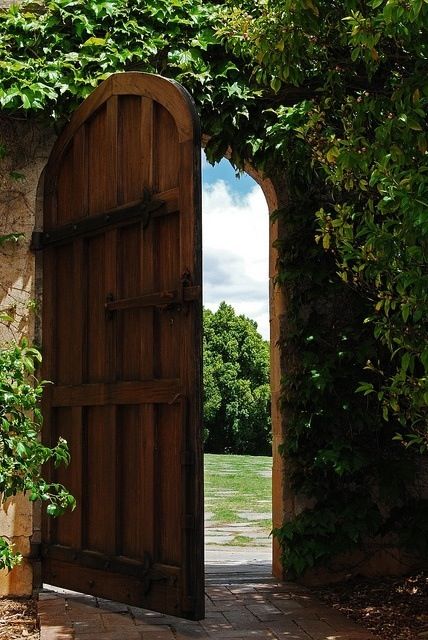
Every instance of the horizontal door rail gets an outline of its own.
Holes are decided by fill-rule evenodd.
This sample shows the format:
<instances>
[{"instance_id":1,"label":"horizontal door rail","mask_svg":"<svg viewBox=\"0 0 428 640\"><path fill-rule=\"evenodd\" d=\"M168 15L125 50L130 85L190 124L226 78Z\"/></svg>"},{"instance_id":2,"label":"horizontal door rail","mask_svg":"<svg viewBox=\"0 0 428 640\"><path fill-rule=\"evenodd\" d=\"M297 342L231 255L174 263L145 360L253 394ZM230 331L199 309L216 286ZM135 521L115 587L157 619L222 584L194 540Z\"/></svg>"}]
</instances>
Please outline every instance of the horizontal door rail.
<instances>
[{"instance_id":1,"label":"horizontal door rail","mask_svg":"<svg viewBox=\"0 0 428 640\"><path fill-rule=\"evenodd\" d=\"M112 556L100 552L87 550L81 550L61 545L52 545L42 544L41 551L42 558L46 558L101 571L107 570L119 574L136 577L143 581L147 580L147 588L152 581L166 580L174 583L180 573L180 568L173 565L168 565L157 563L153 563L150 556L146 551L142 562L123 556Z\"/></svg>"},{"instance_id":2,"label":"horizontal door rail","mask_svg":"<svg viewBox=\"0 0 428 640\"><path fill-rule=\"evenodd\" d=\"M110 300L105 303L105 307L107 311L121 311L131 309L154 306L163 306L176 305L187 302L198 300L201 294L201 286L186 286L181 289L150 293L141 296L116 300Z\"/></svg>"},{"instance_id":3,"label":"horizontal door rail","mask_svg":"<svg viewBox=\"0 0 428 640\"><path fill-rule=\"evenodd\" d=\"M161 380L151 379L151 380L110 383L85 383L78 385L54 385L46 396L51 396L51 406L58 407L85 406L147 404L173 404L182 397L182 386L179 379L165 379Z\"/></svg>"},{"instance_id":4,"label":"horizontal door rail","mask_svg":"<svg viewBox=\"0 0 428 640\"><path fill-rule=\"evenodd\" d=\"M140 220L146 228L151 218L170 213L178 210L178 189L174 189L157 194L153 200L149 195L143 199L126 204L92 216L85 217L45 231L33 231L31 246L33 250L40 250L48 246L59 244L72 240L77 237L94 234L108 228L121 226Z\"/></svg>"}]
</instances>

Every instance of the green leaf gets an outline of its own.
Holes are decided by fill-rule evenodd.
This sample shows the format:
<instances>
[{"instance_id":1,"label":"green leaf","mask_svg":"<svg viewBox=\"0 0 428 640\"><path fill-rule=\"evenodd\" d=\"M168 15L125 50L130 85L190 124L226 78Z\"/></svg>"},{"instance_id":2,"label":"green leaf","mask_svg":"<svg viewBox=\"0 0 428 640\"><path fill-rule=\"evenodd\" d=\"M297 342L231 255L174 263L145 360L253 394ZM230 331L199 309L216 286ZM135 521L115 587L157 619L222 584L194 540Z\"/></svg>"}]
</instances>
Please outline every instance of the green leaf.
<instances>
[{"instance_id":1,"label":"green leaf","mask_svg":"<svg viewBox=\"0 0 428 640\"><path fill-rule=\"evenodd\" d=\"M88 39L80 46L85 47L93 47L91 46L99 47L104 46L106 43L106 38L92 37Z\"/></svg>"},{"instance_id":2,"label":"green leaf","mask_svg":"<svg viewBox=\"0 0 428 640\"><path fill-rule=\"evenodd\" d=\"M271 88L277 93L280 89L282 85L281 79L277 77L273 77L271 80Z\"/></svg>"}]
</instances>

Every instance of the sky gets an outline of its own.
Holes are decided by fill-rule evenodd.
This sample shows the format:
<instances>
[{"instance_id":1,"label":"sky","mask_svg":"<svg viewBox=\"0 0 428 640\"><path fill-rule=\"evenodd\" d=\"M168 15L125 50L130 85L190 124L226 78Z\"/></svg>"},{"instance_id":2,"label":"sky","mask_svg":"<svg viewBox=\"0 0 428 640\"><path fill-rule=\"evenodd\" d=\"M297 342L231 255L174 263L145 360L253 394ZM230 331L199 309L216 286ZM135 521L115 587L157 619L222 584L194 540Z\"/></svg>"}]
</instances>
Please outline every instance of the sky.
<instances>
[{"instance_id":1,"label":"sky","mask_svg":"<svg viewBox=\"0 0 428 640\"><path fill-rule=\"evenodd\" d=\"M269 340L268 277L268 256L269 252L268 231L269 220L266 200L259 186L246 174L236 178L234 169L226 159L213 167L202 156L203 197L203 214L204 306L215 311L223 300L234 307L237 313L246 315L257 322L259 331L265 339Z\"/></svg>"}]
</instances>

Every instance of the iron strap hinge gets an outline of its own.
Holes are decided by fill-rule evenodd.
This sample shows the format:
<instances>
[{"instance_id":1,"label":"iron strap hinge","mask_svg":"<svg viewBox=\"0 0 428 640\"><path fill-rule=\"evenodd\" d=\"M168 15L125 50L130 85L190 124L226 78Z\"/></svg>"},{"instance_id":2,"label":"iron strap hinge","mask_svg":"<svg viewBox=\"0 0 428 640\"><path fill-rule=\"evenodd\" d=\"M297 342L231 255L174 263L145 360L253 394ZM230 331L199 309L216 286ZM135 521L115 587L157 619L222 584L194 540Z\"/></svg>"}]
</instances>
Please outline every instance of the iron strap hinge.
<instances>
[{"instance_id":1,"label":"iron strap hinge","mask_svg":"<svg viewBox=\"0 0 428 640\"><path fill-rule=\"evenodd\" d=\"M118 207L96 215L83 218L70 223L55 227L51 230L45 232L41 231L34 231L32 237L31 248L35 251L41 250L48 246L58 244L72 240L77 237L93 234L103 231L106 228L119 226L130 223L134 221L141 221L144 229L149 224L152 214L163 207L166 203L162 200L148 199L152 196L146 196L142 201L135 202L130 205Z\"/></svg>"}]
</instances>

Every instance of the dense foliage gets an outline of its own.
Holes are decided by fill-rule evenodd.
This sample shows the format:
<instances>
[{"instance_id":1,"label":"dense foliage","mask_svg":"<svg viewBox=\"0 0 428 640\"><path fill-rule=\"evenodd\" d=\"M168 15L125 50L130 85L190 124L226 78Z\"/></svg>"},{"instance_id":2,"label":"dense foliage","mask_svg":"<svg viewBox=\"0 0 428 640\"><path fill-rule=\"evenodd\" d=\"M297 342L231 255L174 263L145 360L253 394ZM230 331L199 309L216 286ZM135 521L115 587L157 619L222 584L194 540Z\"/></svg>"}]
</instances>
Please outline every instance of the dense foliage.
<instances>
[{"instance_id":1,"label":"dense foliage","mask_svg":"<svg viewBox=\"0 0 428 640\"><path fill-rule=\"evenodd\" d=\"M204 413L205 451L212 453L228 453L262 455L269 455L271 451L271 438L269 368L269 345L257 331L257 324L252 320L242 315L236 315L233 307L222 302L216 312L204 309L204 338L203 346L204 368Z\"/></svg>"},{"instance_id":2,"label":"dense foliage","mask_svg":"<svg viewBox=\"0 0 428 640\"><path fill-rule=\"evenodd\" d=\"M298 124L289 121L296 107L276 111L279 117L275 130L275 138L286 154L282 131L289 125L294 126L294 135L303 141L301 150L327 184L326 193L328 199L316 213L323 247L334 252L341 278L371 301L371 312L366 319L374 324L375 335L391 353L391 365L385 370L383 363L372 361L367 365L377 373L377 384L365 383L362 389L367 393L377 391L386 421L391 413L400 422L399 437L424 449L428 444L428 357L427 334L428 302L428 220L427 105L428 99L427 68L428 3L422 0L405 3L395 0L373 0L369 2L278 2L272 0L266 13L265 2L248 10L245 5L237 11L231 26L234 32L234 50L251 57L258 66L256 74L264 83L268 80L281 93L284 81L311 88L311 98L299 104L305 115Z\"/></svg>"},{"instance_id":3,"label":"dense foliage","mask_svg":"<svg viewBox=\"0 0 428 640\"><path fill-rule=\"evenodd\" d=\"M74 508L75 500L62 485L45 481L42 474L42 465L50 462L55 466L68 463L69 459L67 444L61 437L55 447L44 446L40 440L40 434L42 422L39 404L44 385L34 377L34 370L40 361L40 352L23 341L20 345L15 344L0 350L0 487L1 503L20 492L24 492L31 501L41 500L47 503L47 513L56 517L70 507ZM0 537L0 569L10 569L21 560L20 553L15 553L7 540Z\"/></svg>"},{"instance_id":4,"label":"dense foliage","mask_svg":"<svg viewBox=\"0 0 428 640\"><path fill-rule=\"evenodd\" d=\"M0 102L6 112L44 115L61 121L109 73L133 68L177 78L192 92L200 112L204 131L211 136L206 155L216 161L232 143L232 160L240 167L245 159L277 181L287 181L286 206L277 213L281 231L278 283L282 286L287 302L280 342L283 365L283 408L287 429L284 451L296 493L307 498L306 509L276 532L282 542L286 567L297 573L342 551L352 549L371 536L381 543L383 534L393 533L402 544L427 554L428 511L417 490L417 454L427 447L427 234L428 230L427 125L427 59L428 3L424 0L229 0L204 3L200 0L52 0L48 3L33 2L24 9L13 8L0 16Z\"/></svg>"},{"instance_id":5,"label":"dense foliage","mask_svg":"<svg viewBox=\"0 0 428 640\"><path fill-rule=\"evenodd\" d=\"M317 301L325 298L329 309L334 309L334 299L344 302L343 311L332 315L330 333L322 322L310 327L318 312L299 324L298 335L290 336L295 348L308 340L315 350L303 354L319 393L310 394L311 382L301 383L299 370L290 370L284 382L285 393L296 403L296 384L302 393L290 421L286 452L296 462L295 486L318 503L280 530L286 563L298 572L335 551L345 550L369 535L400 531L402 542L426 554L426 505L415 487L413 499L410 480L418 478L413 452L404 450L412 445L424 453L428 444L428 190L427 61L428 5L425 1L382 0L333 2L320 0L280 1L254 3L236 2L232 14L225 14L224 38L234 53L254 62L257 81L276 90L279 103L290 95L289 82L301 96L295 105L275 108L277 120L268 130L268 137L288 166L288 183L292 202L286 215L288 221L295 211L301 224L309 209L311 234L335 260L337 272L349 293L337 291L339 282L329 284ZM307 263L307 254L296 263L296 248L303 245L299 239L292 248L287 238L283 246L284 278L289 283L295 271L300 279L305 265L311 273L312 285L323 276ZM341 388L341 363L347 363L343 372L367 398L366 415L363 403ZM297 303L294 315L301 319L298 287L291 287L290 298ZM324 273L324 286L332 278L332 268ZM326 264L313 245L310 251ZM334 397L338 395L343 407L335 406ZM406 521L411 513L416 526ZM318 232L312 225L316 217Z\"/></svg>"}]
</instances>

